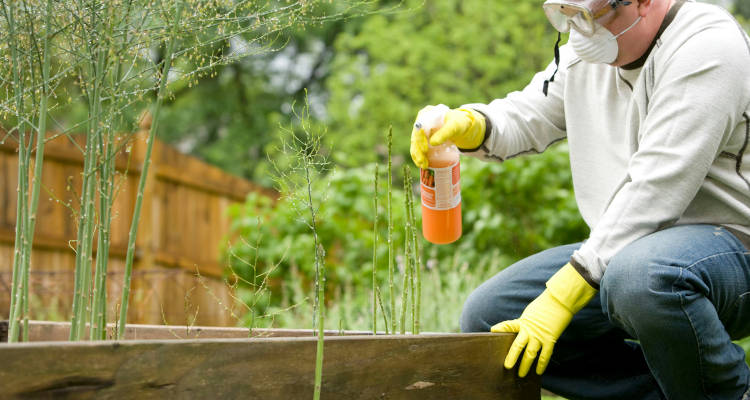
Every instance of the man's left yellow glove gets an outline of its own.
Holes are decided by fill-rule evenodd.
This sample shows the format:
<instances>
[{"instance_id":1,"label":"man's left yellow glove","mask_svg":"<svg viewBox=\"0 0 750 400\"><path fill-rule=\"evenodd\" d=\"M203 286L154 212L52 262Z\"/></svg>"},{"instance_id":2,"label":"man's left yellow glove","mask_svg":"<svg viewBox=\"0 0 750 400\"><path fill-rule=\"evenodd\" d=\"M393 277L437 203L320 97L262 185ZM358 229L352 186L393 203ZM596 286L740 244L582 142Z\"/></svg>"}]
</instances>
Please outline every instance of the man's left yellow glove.
<instances>
[{"instance_id":1,"label":"man's left yellow glove","mask_svg":"<svg viewBox=\"0 0 750 400\"><path fill-rule=\"evenodd\" d=\"M517 319L498 323L491 328L491 332L514 332L518 333L505 359L504 366L509 369L515 365L522 351L524 355L519 367L519 377L526 376L533 362L539 354L536 370L537 374L541 375L547 367L552 354L555 343L572 319L573 315L585 306L598 291L590 286L571 264L567 264L547 281L546 285L547 289L527 306L521 316Z\"/></svg>"}]
</instances>

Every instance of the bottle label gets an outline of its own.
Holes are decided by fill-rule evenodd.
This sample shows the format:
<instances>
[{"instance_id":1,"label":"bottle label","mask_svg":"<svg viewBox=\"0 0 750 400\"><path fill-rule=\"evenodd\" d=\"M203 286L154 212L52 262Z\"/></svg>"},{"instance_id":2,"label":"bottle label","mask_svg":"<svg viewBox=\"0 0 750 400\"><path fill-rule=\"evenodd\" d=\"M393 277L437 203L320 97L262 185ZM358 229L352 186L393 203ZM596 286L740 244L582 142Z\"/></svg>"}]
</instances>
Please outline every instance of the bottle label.
<instances>
[{"instance_id":1,"label":"bottle label","mask_svg":"<svg viewBox=\"0 0 750 400\"><path fill-rule=\"evenodd\" d=\"M433 210L449 210L458 206L461 202L460 187L460 162L458 161L451 166L440 168L429 168L420 170L420 184L422 204L426 207Z\"/></svg>"}]
</instances>

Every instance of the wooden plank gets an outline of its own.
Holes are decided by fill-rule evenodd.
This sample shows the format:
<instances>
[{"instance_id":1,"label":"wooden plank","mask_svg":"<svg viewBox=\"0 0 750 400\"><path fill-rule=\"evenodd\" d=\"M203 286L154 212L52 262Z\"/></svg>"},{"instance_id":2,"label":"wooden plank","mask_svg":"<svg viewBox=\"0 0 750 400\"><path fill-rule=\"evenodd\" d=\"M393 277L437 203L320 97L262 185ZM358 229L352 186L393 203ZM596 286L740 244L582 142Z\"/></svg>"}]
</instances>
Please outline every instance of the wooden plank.
<instances>
[{"instance_id":1,"label":"wooden plank","mask_svg":"<svg viewBox=\"0 0 750 400\"><path fill-rule=\"evenodd\" d=\"M22 398L42 398L53 397L110 399L205 398L294 399L310 397L313 391L316 338L211 339L103 342L44 342L1 345L0 351L4 366L0 370L0 391L4 396ZM356 336L326 337L325 344L322 399L540 399L540 380L534 373L523 379L517 378L516 371L503 369L502 361L513 339L513 334L469 334L396 336Z\"/></svg>"},{"instance_id":2,"label":"wooden plank","mask_svg":"<svg viewBox=\"0 0 750 400\"><path fill-rule=\"evenodd\" d=\"M307 329L267 328L255 328L208 326L164 325L136 324L127 324L124 340L158 340L181 339L240 339L252 337L264 338L271 337L312 337L317 334L317 330ZM31 320L29 340L32 342L67 341L69 337L70 322L41 321ZM372 335L372 331L346 330L342 331L336 330L325 330L325 336L361 336ZM6 332L8 321L0 321L0 332L5 326ZM114 332L115 324L110 323L106 326L110 332ZM426 335L446 335L443 333L422 333ZM7 342L7 335L4 340L0 340L0 342ZM378 336L383 336L383 332L379 332Z\"/></svg>"},{"instance_id":3,"label":"wooden plank","mask_svg":"<svg viewBox=\"0 0 750 400\"><path fill-rule=\"evenodd\" d=\"M196 326L174 325L127 324L124 338L128 340L157 340L180 339L217 339L221 338L226 339L232 338L239 339L253 337L315 337L316 331L309 329L268 329L258 328L252 329L236 327ZM30 327L29 341L34 342L47 341L67 341L69 337L70 322L33 321L29 321ZM372 335L370 331L349 331L325 330L325 336L333 336ZM7 321L0 321L0 333L4 326L7 333ZM111 323L107 325L108 332L114 332L115 325ZM0 342L7 342L7 335L3 338Z\"/></svg>"}]
</instances>

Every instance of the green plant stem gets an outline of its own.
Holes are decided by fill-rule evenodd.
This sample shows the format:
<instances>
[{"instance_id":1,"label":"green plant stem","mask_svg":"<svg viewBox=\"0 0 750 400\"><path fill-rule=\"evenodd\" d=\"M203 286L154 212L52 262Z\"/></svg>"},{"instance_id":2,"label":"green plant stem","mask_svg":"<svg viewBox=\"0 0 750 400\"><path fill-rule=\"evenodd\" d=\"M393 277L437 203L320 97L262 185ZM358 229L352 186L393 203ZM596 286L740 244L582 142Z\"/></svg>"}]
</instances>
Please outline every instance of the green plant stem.
<instances>
[{"instance_id":1,"label":"green plant stem","mask_svg":"<svg viewBox=\"0 0 750 400\"><path fill-rule=\"evenodd\" d=\"M111 236L111 218L114 188L113 182L115 175L115 140L112 121L113 115L110 109L106 126L106 141L103 141L104 134L97 135L97 144L98 152L101 156L99 164L99 178L96 183L99 195L99 211L96 266L94 276L94 282L92 294L91 326L90 335L90 340L102 340L106 338L106 325L107 289L106 284ZM114 93L118 93L122 63L119 57L113 57L115 70L111 77L114 82L110 83ZM101 74L100 78L103 83L106 76L103 69L109 59L102 50L98 52L97 73ZM114 26L111 15L108 25L107 37L112 39ZM120 49L124 48L127 42L127 34L123 34ZM128 18L130 10L130 2L128 2L124 19Z\"/></svg>"},{"instance_id":2,"label":"green plant stem","mask_svg":"<svg viewBox=\"0 0 750 400\"><path fill-rule=\"evenodd\" d=\"M315 155L305 151L302 155L305 173L305 181L307 188L307 207L310 214L310 227L313 232L315 261L315 283L317 291L317 306L316 310L317 330L317 341L314 392L314 400L320 400L322 385L322 373L324 350L324 332L325 304L324 300L325 292L325 256L323 248L319 241L317 230L317 217L312 194L312 181L311 170L314 162L310 159Z\"/></svg>"},{"instance_id":3,"label":"green plant stem","mask_svg":"<svg viewBox=\"0 0 750 400\"><path fill-rule=\"evenodd\" d=\"M405 235L404 266L402 286L401 305L401 314L400 331L401 335L406 334L406 318L408 306L409 286L409 280L411 259L410 250L409 239L408 235ZM405 229L408 231L408 225Z\"/></svg>"},{"instance_id":4,"label":"green plant stem","mask_svg":"<svg viewBox=\"0 0 750 400\"><path fill-rule=\"evenodd\" d=\"M409 184L407 175L408 171L408 165L403 165L404 205L406 219L404 227L404 272L402 286L402 298L401 321L401 335L406 333L407 310L408 306L410 283L412 280L410 276L411 274L412 254L411 228L409 216L409 205L410 207L408 191L409 189Z\"/></svg>"},{"instance_id":5,"label":"green plant stem","mask_svg":"<svg viewBox=\"0 0 750 400\"><path fill-rule=\"evenodd\" d=\"M95 178L94 173L94 135L88 134L86 140L83 179L81 197L81 209L78 224L75 272L75 280L73 310L69 340L73 341L80 340L86 324L86 310L89 291L88 287L91 273L91 249L94 218L93 195L95 194L93 190Z\"/></svg>"},{"instance_id":6,"label":"green plant stem","mask_svg":"<svg viewBox=\"0 0 750 400\"><path fill-rule=\"evenodd\" d=\"M374 217L373 240L373 251L372 274L372 324L373 334L377 334L377 294L376 290L377 284L377 261L378 239L378 218L379 214L378 205L378 199L379 167L377 163L375 164L374 183Z\"/></svg>"},{"instance_id":7,"label":"green plant stem","mask_svg":"<svg viewBox=\"0 0 750 400\"><path fill-rule=\"evenodd\" d=\"M409 274L410 299L411 306L412 328L412 334L417 334L416 323L416 314L415 291L415 280L414 276L415 272L415 266L412 261L412 263L410 263L411 267Z\"/></svg>"},{"instance_id":8,"label":"green plant stem","mask_svg":"<svg viewBox=\"0 0 750 400\"><path fill-rule=\"evenodd\" d=\"M99 183L99 204L100 213L97 244L96 268L94 278L94 286L92 294L92 304L90 340L102 340L106 338L106 279L109 254L111 218L113 187L112 181L114 173L114 162L113 139L110 129L106 146L104 159L101 167Z\"/></svg>"},{"instance_id":9,"label":"green plant stem","mask_svg":"<svg viewBox=\"0 0 750 400\"><path fill-rule=\"evenodd\" d=\"M387 233L388 253L389 294L390 298L391 323L392 331L396 332L396 310L395 299L394 276L394 267L393 263L394 259L393 226L392 193L392 126L390 126L387 137L388 159L387 188L387 203L388 225Z\"/></svg>"},{"instance_id":10,"label":"green plant stem","mask_svg":"<svg viewBox=\"0 0 750 400\"><path fill-rule=\"evenodd\" d=\"M410 169L405 169L405 176L407 180L407 189L405 194L407 197L409 205L407 207L407 218L412 240L413 259L412 266L414 268L413 275L415 280L414 284L416 288L412 287L412 295L416 289L416 299L412 299L413 313L413 334L419 334L420 328L421 296L421 273L422 265L420 239L417 233L417 227L414 209L413 180Z\"/></svg>"},{"instance_id":11,"label":"green plant stem","mask_svg":"<svg viewBox=\"0 0 750 400\"><path fill-rule=\"evenodd\" d=\"M171 63L177 37L177 27L180 22L184 5L184 0L179 2L175 18L171 27L169 42L164 58L164 66L160 78L160 85L158 90L156 102L153 108L152 124L150 129L140 177L135 207L130 229L126 257L125 274L123 286L117 337L121 340L124 335L126 323L132 272L136 236L140 219L140 215L143 199L143 194L150 164L153 145L159 121L160 112L163 99L165 97L169 71L171 67Z\"/></svg>"},{"instance_id":12,"label":"green plant stem","mask_svg":"<svg viewBox=\"0 0 750 400\"><path fill-rule=\"evenodd\" d=\"M24 263L24 258L28 256L25 252L26 234L26 227L28 220L27 206L28 196L29 154L25 141L26 136L25 129L26 122L23 117L24 103L23 98L24 82L21 77L20 68L21 63L19 58L18 43L13 7L8 5L3 0L2 4L4 16L8 24L8 39L11 52L11 60L13 73L14 93L16 104L16 112L18 128L19 145L18 156L18 177L15 238L14 247L14 255L9 316L9 333L8 338L9 342L17 342L20 325L20 315L24 301L23 296L25 292L23 282L26 275L22 270Z\"/></svg>"},{"instance_id":13,"label":"green plant stem","mask_svg":"<svg viewBox=\"0 0 750 400\"><path fill-rule=\"evenodd\" d=\"M19 146L18 200L16 224L16 236L15 253L13 269L11 306L10 309L8 338L9 342L14 342L18 340L20 327L20 315L22 310L24 281L26 276L22 269L25 262L24 258L28 256L24 251L26 239L27 210L28 192L27 186L28 172L28 158L24 143L25 145L24 135L20 135Z\"/></svg>"},{"instance_id":14,"label":"green plant stem","mask_svg":"<svg viewBox=\"0 0 750 400\"><path fill-rule=\"evenodd\" d=\"M115 164L115 137L112 121L113 113L109 111L109 121L106 127L107 140L105 144L101 140L103 135L99 135L99 147L104 155L101 164L98 186L100 200L99 207L100 213L97 243L97 253L92 300L91 328L90 335L90 340L101 340L106 339L107 297L107 291L106 280L108 268L110 244L111 240L111 228L112 206L114 198L114 181L116 173ZM123 64L119 57L113 57L115 72L111 76L110 86L113 93L118 93L122 82L121 77ZM133 1L129 0L122 20L124 25L118 28L127 33L120 35L121 41L119 46L120 52L124 52L128 43L128 38L126 21L129 19ZM109 23L108 37L113 37L114 23ZM116 108L113 103L112 107Z\"/></svg>"},{"instance_id":15,"label":"green plant stem","mask_svg":"<svg viewBox=\"0 0 750 400\"><path fill-rule=\"evenodd\" d=\"M387 314L382 301L382 295L379 287L376 287L376 292L378 304L381 310L382 316L383 314L384 326L384 332L387 336L389 333L388 322Z\"/></svg>"},{"instance_id":16,"label":"green plant stem","mask_svg":"<svg viewBox=\"0 0 750 400\"><path fill-rule=\"evenodd\" d=\"M29 293L31 261L33 246L33 241L35 230L42 177L42 171L46 133L47 111L49 94L50 54L49 45L52 28L51 24L52 6L52 0L48 0L46 5L45 22L45 33L43 45L42 90L40 102L35 161L32 179L32 188L30 208L28 216L28 223L26 227L26 239L24 245L24 263L22 267L24 272L24 296L24 328L23 333L24 341L28 341Z\"/></svg>"},{"instance_id":17,"label":"green plant stem","mask_svg":"<svg viewBox=\"0 0 750 400\"><path fill-rule=\"evenodd\" d=\"M95 299L91 298L94 227L99 224L95 206L97 179L97 164L102 157L100 148L102 129L100 122L101 116L101 92L105 74L105 61L106 51L102 48L103 42L99 34L102 30L102 8L91 2L89 12L90 17L89 26L94 27L86 30L89 35L87 41L88 65L88 75L93 85L93 90L87 90L89 102L89 111L88 130L84 155L84 176L81 197L81 206L82 210L79 220L79 231L76 255L76 274L77 274L73 317L71 325L70 340L80 340L84 334L85 327ZM93 325L89 331L95 332Z\"/></svg>"},{"instance_id":18,"label":"green plant stem","mask_svg":"<svg viewBox=\"0 0 750 400\"><path fill-rule=\"evenodd\" d=\"M325 285L324 258L317 236L315 212L312 201L311 184L308 165L306 168L306 172L308 183L308 192L314 241L315 249L316 281L317 291L317 326L318 336L316 352L315 382L314 391L314 400L319 400L322 386L322 372L324 344L324 293Z\"/></svg>"}]
</instances>

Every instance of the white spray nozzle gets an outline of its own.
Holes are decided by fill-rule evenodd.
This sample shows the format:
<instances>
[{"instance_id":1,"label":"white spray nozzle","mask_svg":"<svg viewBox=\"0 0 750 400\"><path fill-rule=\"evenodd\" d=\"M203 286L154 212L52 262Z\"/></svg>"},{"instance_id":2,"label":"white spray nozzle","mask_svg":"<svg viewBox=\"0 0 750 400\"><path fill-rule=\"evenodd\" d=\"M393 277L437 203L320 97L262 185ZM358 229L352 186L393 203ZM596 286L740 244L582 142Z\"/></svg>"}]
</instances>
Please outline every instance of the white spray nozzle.
<instances>
[{"instance_id":1,"label":"white spray nozzle","mask_svg":"<svg viewBox=\"0 0 750 400\"><path fill-rule=\"evenodd\" d=\"M428 106L422 109L418 114L417 119L414 125L415 129L423 129L425 135L429 138L432 133L443 125L445 114L450 110L449 107L443 104L440 104L436 106Z\"/></svg>"}]
</instances>

